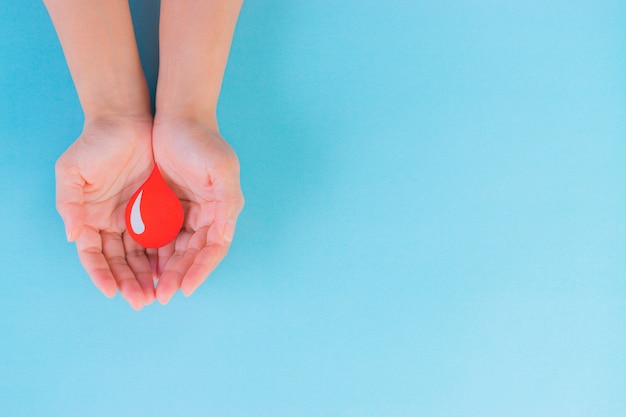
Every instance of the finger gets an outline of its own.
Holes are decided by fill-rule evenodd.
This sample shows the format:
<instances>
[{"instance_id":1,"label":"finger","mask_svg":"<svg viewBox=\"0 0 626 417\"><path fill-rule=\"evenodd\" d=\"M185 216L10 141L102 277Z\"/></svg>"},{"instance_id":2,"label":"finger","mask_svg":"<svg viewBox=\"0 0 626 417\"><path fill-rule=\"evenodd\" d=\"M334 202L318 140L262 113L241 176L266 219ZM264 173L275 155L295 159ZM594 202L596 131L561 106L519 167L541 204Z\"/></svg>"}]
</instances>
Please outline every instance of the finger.
<instances>
[{"instance_id":1,"label":"finger","mask_svg":"<svg viewBox=\"0 0 626 417\"><path fill-rule=\"evenodd\" d=\"M163 247L157 249L158 254L157 261L157 277L160 278L167 264L175 251L176 239Z\"/></svg>"},{"instance_id":2,"label":"finger","mask_svg":"<svg viewBox=\"0 0 626 417\"><path fill-rule=\"evenodd\" d=\"M84 194L83 190L85 183L84 179L80 175L77 169L68 167L62 162L58 162L55 168L56 178L56 207L65 225L67 240L72 241L76 240L79 236L84 226L85 219L84 198Z\"/></svg>"},{"instance_id":3,"label":"finger","mask_svg":"<svg viewBox=\"0 0 626 417\"><path fill-rule=\"evenodd\" d=\"M132 238L128 233L124 233L122 237L126 258L128 265L134 274L144 294L144 303L147 305L152 303L155 298L155 294L153 277L151 265L145 249L132 239Z\"/></svg>"},{"instance_id":4,"label":"finger","mask_svg":"<svg viewBox=\"0 0 626 417\"><path fill-rule=\"evenodd\" d=\"M217 244L209 244L200 250L183 278L181 285L181 291L185 296L189 296L204 282L226 255L228 251L228 246Z\"/></svg>"},{"instance_id":5,"label":"finger","mask_svg":"<svg viewBox=\"0 0 626 417\"><path fill-rule=\"evenodd\" d=\"M174 294L180 287L183 277L193 262L193 260L199 249L196 242L195 247L189 244L193 241L200 241L200 239L193 239L194 233L186 231L181 231L175 242L175 250L169 259L159 279L156 289L156 294L158 301L166 305Z\"/></svg>"},{"instance_id":6,"label":"finger","mask_svg":"<svg viewBox=\"0 0 626 417\"><path fill-rule=\"evenodd\" d=\"M225 202L219 201L202 205L201 210L200 218L207 219L212 215L214 216L206 237L206 241L203 246L199 251L188 271L183 278L181 285L181 290L185 296L189 296L204 282L226 255L228 251L235 232L236 222L237 217L243 206L243 199L239 200L233 200Z\"/></svg>"},{"instance_id":7,"label":"finger","mask_svg":"<svg viewBox=\"0 0 626 417\"><path fill-rule=\"evenodd\" d=\"M233 241L238 216L243 206L243 202L240 200L232 200L228 201L217 201L213 203L213 208L207 206L202 209L208 211L213 211L213 224L209 232L209 243L213 243L223 245L229 245Z\"/></svg>"},{"instance_id":8,"label":"finger","mask_svg":"<svg viewBox=\"0 0 626 417\"><path fill-rule=\"evenodd\" d=\"M221 177L217 177L215 184L214 222L215 226L211 229L214 234L210 235L213 242L227 244L233 240L237 218L242 210L244 205L244 199L239 180L239 171L237 167L237 171L224 172Z\"/></svg>"},{"instance_id":9,"label":"finger","mask_svg":"<svg viewBox=\"0 0 626 417\"><path fill-rule=\"evenodd\" d=\"M215 200L223 205L220 208L222 213L226 219L236 219L243 208L245 201L241 188L238 165L236 169L225 170L217 175L212 175L214 190Z\"/></svg>"},{"instance_id":10,"label":"finger","mask_svg":"<svg viewBox=\"0 0 626 417\"><path fill-rule=\"evenodd\" d=\"M137 280L135 275L129 266L126 258L122 239L120 234L106 232L102 232L102 251L107 262L120 290L122 296L134 309L139 310L144 306L145 300L143 291Z\"/></svg>"},{"instance_id":11,"label":"finger","mask_svg":"<svg viewBox=\"0 0 626 417\"><path fill-rule=\"evenodd\" d=\"M156 283L158 279L158 250L153 248L146 248L146 254L150 265L153 282L154 283Z\"/></svg>"},{"instance_id":12,"label":"finger","mask_svg":"<svg viewBox=\"0 0 626 417\"><path fill-rule=\"evenodd\" d=\"M77 249L80 261L90 277L95 286L106 296L110 298L114 296L117 290L117 284L102 251L102 242L100 233L91 227L85 227L76 242Z\"/></svg>"}]
</instances>

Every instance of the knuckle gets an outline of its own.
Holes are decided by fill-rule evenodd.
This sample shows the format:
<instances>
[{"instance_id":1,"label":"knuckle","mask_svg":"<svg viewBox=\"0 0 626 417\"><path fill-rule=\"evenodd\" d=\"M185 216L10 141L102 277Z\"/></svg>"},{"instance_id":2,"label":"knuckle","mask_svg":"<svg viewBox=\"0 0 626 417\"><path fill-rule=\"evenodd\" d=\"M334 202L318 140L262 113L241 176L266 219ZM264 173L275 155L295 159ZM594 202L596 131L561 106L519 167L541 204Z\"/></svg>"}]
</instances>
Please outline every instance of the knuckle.
<instances>
[{"instance_id":1,"label":"knuckle","mask_svg":"<svg viewBox=\"0 0 626 417\"><path fill-rule=\"evenodd\" d=\"M239 175L240 165L239 160L235 152L231 150L231 151L225 153L221 159L217 167L220 172L225 175Z\"/></svg>"},{"instance_id":2,"label":"knuckle","mask_svg":"<svg viewBox=\"0 0 626 417\"><path fill-rule=\"evenodd\" d=\"M107 257L107 262L111 265L119 265L123 266L127 265L127 261L125 257L124 256L114 255L116 256L111 256Z\"/></svg>"},{"instance_id":3,"label":"knuckle","mask_svg":"<svg viewBox=\"0 0 626 417\"><path fill-rule=\"evenodd\" d=\"M127 251L126 256L128 258L133 258L131 259L138 258L142 258L146 256L145 251L140 249L135 249Z\"/></svg>"},{"instance_id":4,"label":"knuckle","mask_svg":"<svg viewBox=\"0 0 626 417\"><path fill-rule=\"evenodd\" d=\"M71 165L63 155L55 162L55 173L57 181L64 180L72 177L76 172L76 168L72 163Z\"/></svg>"}]
</instances>

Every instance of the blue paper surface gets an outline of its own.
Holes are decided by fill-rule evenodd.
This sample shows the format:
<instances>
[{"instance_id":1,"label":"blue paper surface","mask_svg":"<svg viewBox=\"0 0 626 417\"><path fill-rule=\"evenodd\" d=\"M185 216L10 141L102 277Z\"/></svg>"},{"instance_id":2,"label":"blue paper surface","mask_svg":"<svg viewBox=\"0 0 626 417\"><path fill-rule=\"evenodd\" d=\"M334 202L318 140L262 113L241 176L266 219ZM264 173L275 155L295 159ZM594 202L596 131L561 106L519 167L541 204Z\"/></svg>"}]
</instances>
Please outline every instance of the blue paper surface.
<instances>
[{"instance_id":1,"label":"blue paper surface","mask_svg":"<svg viewBox=\"0 0 626 417\"><path fill-rule=\"evenodd\" d=\"M81 132L82 113L58 40L41 2L1 1L0 26L0 349L0 415L5 416L547 416L626 416L626 3L617 1L311 1L249 1L244 4L234 40L218 112L221 130L239 155L246 203L229 256L190 299L177 294L167 307L156 303L136 313L121 298L107 299L96 290L81 266L54 207L54 161ZM145 2L133 2L136 27L149 82L156 83L155 9Z\"/></svg>"}]
</instances>

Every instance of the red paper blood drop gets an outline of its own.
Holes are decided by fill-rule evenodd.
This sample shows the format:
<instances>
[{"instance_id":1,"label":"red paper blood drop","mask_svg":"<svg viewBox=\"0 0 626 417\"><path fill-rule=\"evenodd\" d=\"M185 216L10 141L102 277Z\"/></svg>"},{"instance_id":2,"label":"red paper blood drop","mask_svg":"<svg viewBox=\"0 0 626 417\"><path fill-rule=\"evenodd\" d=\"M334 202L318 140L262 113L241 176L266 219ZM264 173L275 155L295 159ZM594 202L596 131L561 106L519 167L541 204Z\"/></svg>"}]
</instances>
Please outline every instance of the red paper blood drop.
<instances>
[{"instance_id":1,"label":"red paper blood drop","mask_svg":"<svg viewBox=\"0 0 626 417\"><path fill-rule=\"evenodd\" d=\"M184 214L182 206L177 196L166 183L155 165L151 174L144 184L137 190L131 198L126 208L125 216L127 231L134 240L145 248L160 248L172 241L178 234L183 224Z\"/></svg>"}]
</instances>

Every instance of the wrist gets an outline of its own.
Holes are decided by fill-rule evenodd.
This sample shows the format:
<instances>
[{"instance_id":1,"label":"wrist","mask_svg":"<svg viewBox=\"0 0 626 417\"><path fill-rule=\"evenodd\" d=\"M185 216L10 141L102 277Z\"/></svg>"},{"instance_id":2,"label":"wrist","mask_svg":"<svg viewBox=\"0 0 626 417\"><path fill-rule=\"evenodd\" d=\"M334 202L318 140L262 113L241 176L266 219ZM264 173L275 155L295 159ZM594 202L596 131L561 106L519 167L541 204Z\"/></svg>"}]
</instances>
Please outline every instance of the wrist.
<instances>
[{"instance_id":1,"label":"wrist","mask_svg":"<svg viewBox=\"0 0 626 417\"><path fill-rule=\"evenodd\" d=\"M217 95L202 91L197 87L195 92L187 83L174 82L166 76L160 77L164 74L161 71L157 90L155 107L156 111L155 116L155 122L161 122L185 120L199 121L209 126L217 126L216 110L217 108ZM191 84L200 85L207 84L206 81L199 81Z\"/></svg>"},{"instance_id":2,"label":"wrist","mask_svg":"<svg viewBox=\"0 0 626 417\"><path fill-rule=\"evenodd\" d=\"M203 106L189 105L173 106L169 106L164 109L158 107L154 119L154 128L157 130L162 127L176 125L182 123L198 123L216 132L219 131L216 114L215 110L209 107Z\"/></svg>"},{"instance_id":3,"label":"wrist","mask_svg":"<svg viewBox=\"0 0 626 417\"><path fill-rule=\"evenodd\" d=\"M135 109L131 111L126 111L120 108L107 106L95 108L84 111L84 125L97 124L103 122L105 123L136 124L152 123L153 119L151 112L138 111Z\"/></svg>"},{"instance_id":4,"label":"wrist","mask_svg":"<svg viewBox=\"0 0 626 417\"><path fill-rule=\"evenodd\" d=\"M105 83L93 85L88 88L84 88L78 93L86 120L107 118L116 119L143 120L152 119L152 112L150 104L148 88L144 78L138 78L134 80L121 79L123 80L108 79Z\"/></svg>"},{"instance_id":5,"label":"wrist","mask_svg":"<svg viewBox=\"0 0 626 417\"><path fill-rule=\"evenodd\" d=\"M85 112L84 126L113 124L122 125L133 125L152 124L153 118L150 112L125 112L114 109L101 109L101 110L90 112L89 113Z\"/></svg>"},{"instance_id":6,"label":"wrist","mask_svg":"<svg viewBox=\"0 0 626 417\"><path fill-rule=\"evenodd\" d=\"M97 114L85 119L83 129L83 133L90 131L105 132L116 132L123 131L136 133L132 136L139 138L142 137L151 136L153 120L151 114L138 114L134 115L126 114Z\"/></svg>"}]
</instances>

